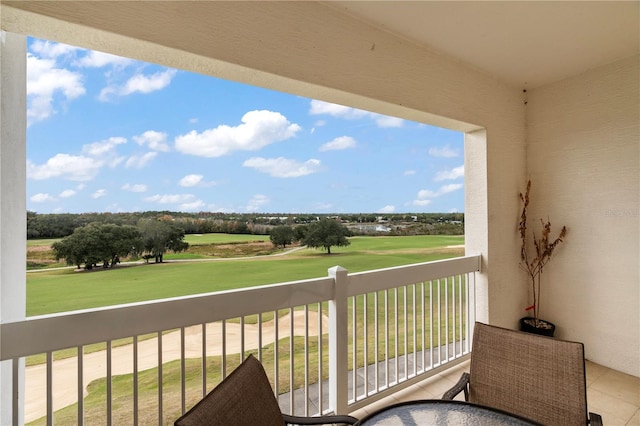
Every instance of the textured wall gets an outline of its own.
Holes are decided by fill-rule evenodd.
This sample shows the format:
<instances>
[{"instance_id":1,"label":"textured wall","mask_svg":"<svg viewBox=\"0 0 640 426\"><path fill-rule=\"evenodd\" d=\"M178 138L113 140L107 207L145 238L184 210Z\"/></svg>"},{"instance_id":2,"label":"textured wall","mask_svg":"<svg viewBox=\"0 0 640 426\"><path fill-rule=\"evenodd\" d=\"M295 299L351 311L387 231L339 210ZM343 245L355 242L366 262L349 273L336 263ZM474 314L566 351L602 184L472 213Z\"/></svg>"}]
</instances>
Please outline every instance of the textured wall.
<instances>
[{"instance_id":1,"label":"textured wall","mask_svg":"<svg viewBox=\"0 0 640 426\"><path fill-rule=\"evenodd\" d=\"M528 169L533 182L531 217L549 218L556 231L564 224L568 227L567 241L558 248L543 278L542 315L558 325L558 336L584 342L587 357L593 361L640 377L640 272L639 268L640 150L640 57L636 56L533 91L528 101Z\"/></svg>"}]
</instances>

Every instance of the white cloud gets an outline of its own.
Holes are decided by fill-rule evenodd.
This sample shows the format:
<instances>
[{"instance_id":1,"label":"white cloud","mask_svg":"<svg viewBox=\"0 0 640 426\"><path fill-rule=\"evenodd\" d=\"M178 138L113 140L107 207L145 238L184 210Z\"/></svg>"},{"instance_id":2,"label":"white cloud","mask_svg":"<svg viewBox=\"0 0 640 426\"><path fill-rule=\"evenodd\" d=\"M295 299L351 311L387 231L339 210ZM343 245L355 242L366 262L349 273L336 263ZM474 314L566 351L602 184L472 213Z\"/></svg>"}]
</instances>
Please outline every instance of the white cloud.
<instances>
[{"instance_id":1,"label":"white cloud","mask_svg":"<svg viewBox=\"0 0 640 426\"><path fill-rule=\"evenodd\" d=\"M299 177L315 173L321 170L321 164L320 160L314 159L310 159L302 163L296 160L281 157L269 159L260 157L254 157L245 161L242 165L245 167L253 168L261 172L266 173L273 177L288 178Z\"/></svg>"},{"instance_id":2,"label":"white cloud","mask_svg":"<svg viewBox=\"0 0 640 426\"><path fill-rule=\"evenodd\" d=\"M355 139L351 137L347 136L342 136L336 138L333 140L322 145L319 149L321 152L333 150L342 150L351 148L355 148L357 144Z\"/></svg>"},{"instance_id":3,"label":"white cloud","mask_svg":"<svg viewBox=\"0 0 640 426\"><path fill-rule=\"evenodd\" d=\"M311 105L309 113L312 115L327 115L347 119L355 119L362 118L373 113L349 107L317 100L311 100Z\"/></svg>"},{"instance_id":4,"label":"white cloud","mask_svg":"<svg viewBox=\"0 0 640 426\"><path fill-rule=\"evenodd\" d=\"M205 205L204 201L199 200L195 200L195 201L188 203L184 203L178 206L179 210L179 211L183 211L187 212L188 211L190 212L202 210L202 209Z\"/></svg>"},{"instance_id":5,"label":"white cloud","mask_svg":"<svg viewBox=\"0 0 640 426\"><path fill-rule=\"evenodd\" d=\"M107 53L95 51L87 51L87 54L83 57L75 61L74 64L79 67L94 68L98 68L108 66L113 66L117 68L123 68L132 64L136 61L122 57Z\"/></svg>"},{"instance_id":6,"label":"white cloud","mask_svg":"<svg viewBox=\"0 0 640 426\"><path fill-rule=\"evenodd\" d=\"M447 145L441 148L430 148L428 152L430 156L442 158L451 158L458 157L459 154L457 150L451 148Z\"/></svg>"},{"instance_id":7,"label":"white cloud","mask_svg":"<svg viewBox=\"0 0 640 426\"><path fill-rule=\"evenodd\" d=\"M203 176L203 175L194 174L190 174L190 175L185 176L179 181L179 185L185 187L193 187L198 185L202 182Z\"/></svg>"},{"instance_id":8,"label":"white cloud","mask_svg":"<svg viewBox=\"0 0 640 426\"><path fill-rule=\"evenodd\" d=\"M33 202L38 203L56 201L56 199L48 194L44 193L39 193L34 195L29 199Z\"/></svg>"},{"instance_id":9,"label":"white cloud","mask_svg":"<svg viewBox=\"0 0 640 426\"><path fill-rule=\"evenodd\" d=\"M93 179L98 173L101 168L105 166L114 167L123 161L123 157L117 156L117 146L127 142L126 138L116 137L112 137L101 141L83 145L81 151L83 155L57 154L49 159L43 165L37 165L27 160L27 175L29 179L40 180L59 177L75 181L88 181ZM84 187L79 186L77 189L81 191Z\"/></svg>"},{"instance_id":10,"label":"white cloud","mask_svg":"<svg viewBox=\"0 0 640 426\"><path fill-rule=\"evenodd\" d=\"M418 199L433 198L437 197L439 194L436 192L429 190L420 190L417 195Z\"/></svg>"},{"instance_id":11,"label":"white cloud","mask_svg":"<svg viewBox=\"0 0 640 426\"><path fill-rule=\"evenodd\" d=\"M59 194L60 199L61 198L68 198L74 196L76 193L76 191L71 189L68 189L63 191Z\"/></svg>"},{"instance_id":12,"label":"white cloud","mask_svg":"<svg viewBox=\"0 0 640 426\"><path fill-rule=\"evenodd\" d=\"M425 206L431 203L432 199L441 196L445 194L450 193L463 188L463 184L450 184L441 186L437 191L428 190L424 189L419 191L415 200L411 203L416 206Z\"/></svg>"},{"instance_id":13,"label":"white cloud","mask_svg":"<svg viewBox=\"0 0 640 426\"><path fill-rule=\"evenodd\" d=\"M406 170L403 174L406 176L411 176L416 174L416 171L414 170Z\"/></svg>"},{"instance_id":14,"label":"white cloud","mask_svg":"<svg viewBox=\"0 0 640 426\"><path fill-rule=\"evenodd\" d=\"M264 110L254 110L246 113L242 118L242 124L235 127L224 125L199 133L193 131L175 138L175 147L177 151L188 154L205 157L220 157L235 151L254 151L276 142L283 141L293 137L301 129L299 125L290 123L281 113Z\"/></svg>"},{"instance_id":15,"label":"white cloud","mask_svg":"<svg viewBox=\"0 0 640 426\"><path fill-rule=\"evenodd\" d=\"M137 136L133 136L133 138L138 144L142 146L147 145L151 150L158 151L166 152L170 151L170 147L167 143L167 134L163 132L159 132L151 130L149 130Z\"/></svg>"},{"instance_id":16,"label":"white cloud","mask_svg":"<svg viewBox=\"0 0 640 426\"><path fill-rule=\"evenodd\" d=\"M163 195L157 194L146 198L143 201L165 205L170 204L176 205L179 211L198 211L205 207L205 203L197 198L192 194L167 194Z\"/></svg>"},{"instance_id":17,"label":"white cloud","mask_svg":"<svg viewBox=\"0 0 640 426\"><path fill-rule=\"evenodd\" d=\"M91 198L96 199L106 196L106 190L104 189L98 189L100 190L96 190L92 195L91 193Z\"/></svg>"},{"instance_id":18,"label":"white cloud","mask_svg":"<svg viewBox=\"0 0 640 426\"><path fill-rule=\"evenodd\" d=\"M412 202L412 205L422 207L424 207L428 205L433 201L429 200L425 200L417 199Z\"/></svg>"},{"instance_id":19,"label":"white cloud","mask_svg":"<svg viewBox=\"0 0 640 426\"><path fill-rule=\"evenodd\" d=\"M339 118L351 120L365 118L369 118L375 121L378 127L382 128L395 127L402 127L404 123L404 120L395 117L385 116L380 114L331 103L317 100L311 100L311 104L309 114L314 115L328 115Z\"/></svg>"},{"instance_id":20,"label":"white cloud","mask_svg":"<svg viewBox=\"0 0 640 426\"><path fill-rule=\"evenodd\" d=\"M396 209L395 206L391 205L387 205L382 208L378 210L378 213L394 213Z\"/></svg>"},{"instance_id":21,"label":"white cloud","mask_svg":"<svg viewBox=\"0 0 640 426\"><path fill-rule=\"evenodd\" d=\"M464 177L464 164L447 171L442 171L437 173L434 179L436 181L453 180Z\"/></svg>"},{"instance_id":22,"label":"white cloud","mask_svg":"<svg viewBox=\"0 0 640 426\"><path fill-rule=\"evenodd\" d=\"M27 174L28 178L36 180L42 180L57 177L63 177L70 180L79 181L87 181L93 179L103 165L101 161L85 156L76 156L65 154L57 154L51 158L44 164L39 166L27 161Z\"/></svg>"},{"instance_id":23,"label":"white cloud","mask_svg":"<svg viewBox=\"0 0 640 426\"><path fill-rule=\"evenodd\" d=\"M126 160L125 167L128 168L135 168L139 169L143 168L157 156L157 152L148 152L142 155L133 155Z\"/></svg>"},{"instance_id":24,"label":"white cloud","mask_svg":"<svg viewBox=\"0 0 640 426\"><path fill-rule=\"evenodd\" d=\"M390 128L394 127L395 128L403 127L404 123L404 120L396 117L385 116L378 114L373 114L373 117L377 124L381 128Z\"/></svg>"},{"instance_id":25,"label":"white cloud","mask_svg":"<svg viewBox=\"0 0 640 426\"><path fill-rule=\"evenodd\" d=\"M145 192L147 191L147 186L143 184L134 184L132 185L128 183L121 187L122 190L138 193Z\"/></svg>"},{"instance_id":26,"label":"white cloud","mask_svg":"<svg viewBox=\"0 0 640 426\"><path fill-rule=\"evenodd\" d=\"M136 93L146 94L163 89L169 85L177 71L173 69L169 69L164 71L155 73L150 75L137 74L130 78L123 85L111 85L104 88L99 95L99 100L103 101L107 101L116 96L125 96Z\"/></svg>"},{"instance_id":27,"label":"white cloud","mask_svg":"<svg viewBox=\"0 0 640 426\"><path fill-rule=\"evenodd\" d=\"M36 39L31 44L29 47L29 50L35 53L39 54L40 57L47 58L51 58L55 59L61 56L65 56L72 53L83 50L83 49L65 44L55 42Z\"/></svg>"},{"instance_id":28,"label":"white cloud","mask_svg":"<svg viewBox=\"0 0 640 426\"><path fill-rule=\"evenodd\" d=\"M210 181L212 182L207 182L203 180L205 176L198 174L191 174L185 176L179 181L179 185L183 187L206 187L215 186L217 182Z\"/></svg>"},{"instance_id":29,"label":"white cloud","mask_svg":"<svg viewBox=\"0 0 640 426\"><path fill-rule=\"evenodd\" d=\"M248 203L246 209L249 212L255 212L259 211L262 206L269 203L270 201L268 197L264 195L260 194L255 194Z\"/></svg>"},{"instance_id":30,"label":"white cloud","mask_svg":"<svg viewBox=\"0 0 640 426\"><path fill-rule=\"evenodd\" d=\"M441 195L453 192L462 188L463 188L463 184L450 184L442 186L439 190L439 195Z\"/></svg>"},{"instance_id":31,"label":"white cloud","mask_svg":"<svg viewBox=\"0 0 640 426\"><path fill-rule=\"evenodd\" d=\"M57 67L54 59L41 59L29 53L27 55L27 118L29 126L35 122L45 120L55 113L54 102L58 97L62 97L64 101L72 100L85 94L86 92L83 83L81 74L62 68Z\"/></svg>"},{"instance_id":32,"label":"white cloud","mask_svg":"<svg viewBox=\"0 0 640 426\"><path fill-rule=\"evenodd\" d=\"M144 201L156 203L161 204L181 204L192 203L196 201L194 194L169 194L163 195L158 194L145 198Z\"/></svg>"},{"instance_id":33,"label":"white cloud","mask_svg":"<svg viewBox=\"0 0 640 426\"><path fill-rule=\"evenodd\" d=\"M115 150L118 145L127 143L127 139L122 137L113 137L100 141L83 145L82 149L82 153L92 157L101 157L113 154Z\"/></svg>"}]
</instances>

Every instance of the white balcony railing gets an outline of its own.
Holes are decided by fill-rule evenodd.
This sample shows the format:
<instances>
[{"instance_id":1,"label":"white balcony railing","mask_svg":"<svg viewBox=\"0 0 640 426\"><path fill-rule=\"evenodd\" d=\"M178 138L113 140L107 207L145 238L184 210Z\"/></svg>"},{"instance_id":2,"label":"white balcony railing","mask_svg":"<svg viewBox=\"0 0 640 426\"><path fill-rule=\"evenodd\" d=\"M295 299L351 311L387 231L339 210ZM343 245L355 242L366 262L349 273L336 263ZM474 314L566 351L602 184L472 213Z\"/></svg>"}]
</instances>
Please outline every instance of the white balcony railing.
<instances>
[{"instance_id":1,"label":"white balcony railing","mask_svg":"<svg viewBox=\"0 0 640 426\"><path fill-rule=\"evenodd\" d=\"M11 360L13 367L13 424L21 422L19 412L24 409L24 422L96 424L169 424L216 385L251 352L263 362L284 412L300 415L312 415L329 412L350 412L467 358L475 315L474 278L480 264L480 255L460 258L351 274L339 267L330 269L328 277L245 289L28 318L22 321L1 324L1 360ZM25 367L21 358L40 355L44 363ZM66 357L59 360L59 350L67 351ZM19 394L23 376L25 395Z\"/></svg>"}]
</instances>

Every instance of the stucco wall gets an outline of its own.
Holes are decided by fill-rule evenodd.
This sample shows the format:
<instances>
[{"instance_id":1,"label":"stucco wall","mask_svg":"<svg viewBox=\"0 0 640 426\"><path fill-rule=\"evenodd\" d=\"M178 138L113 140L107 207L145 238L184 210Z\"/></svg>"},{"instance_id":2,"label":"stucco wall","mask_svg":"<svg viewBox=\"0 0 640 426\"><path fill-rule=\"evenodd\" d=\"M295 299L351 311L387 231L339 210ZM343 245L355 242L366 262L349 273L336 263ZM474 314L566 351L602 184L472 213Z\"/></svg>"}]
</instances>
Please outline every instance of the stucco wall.
<instances>
[{"instance_id":1,"label":"stucco wall","mask_svg":"<svg viewBox=\"0 0 640 426\"><path fill-rule=\"evenodd\" d=\"M528 169L533 183L531 217L549 217L556 232L563 224L569 228L566 240L557 250L543 277L542 316L557 324L557 336L584 342L587 359L640 377L640 276L639 271L640 147L640 57L636 56L533 91L528 100Z\"/></svg>"}]
</instances>

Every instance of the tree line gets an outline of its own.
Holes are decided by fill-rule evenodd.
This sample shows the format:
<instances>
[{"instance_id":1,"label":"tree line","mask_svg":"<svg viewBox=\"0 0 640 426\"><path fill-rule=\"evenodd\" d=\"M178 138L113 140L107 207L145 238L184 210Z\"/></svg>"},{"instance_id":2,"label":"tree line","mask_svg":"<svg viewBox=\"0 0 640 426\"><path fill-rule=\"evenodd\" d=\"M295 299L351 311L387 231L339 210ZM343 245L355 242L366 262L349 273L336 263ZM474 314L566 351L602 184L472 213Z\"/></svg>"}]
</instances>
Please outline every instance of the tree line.
<instances>
[{"instance_id":1,"label":"tree line","mask_svg":"<svg viewBox=\"0 0 640 426\"><path fill-rule=\"evenodd\" d=\"M294 227L311 224L323 218L331 218L348 225L353 235L380 233L374 227L366 228L362 224L381 224L389 228L386 235L416 235L433 234L462 235L464 231L464 213L380 214L365 213L353 214L264 214L215 213L211 212L191 213L163 211L148 211L144 212L121 213L41 214L34 212L27 212L27 239L60 238L71 235L75 229L94 223L136 226L141 219L158 219L171 222L183 230L185 234L206 233L219 233L269 235L273 227L284 225Z\"/></svg>"}]
</instances>

